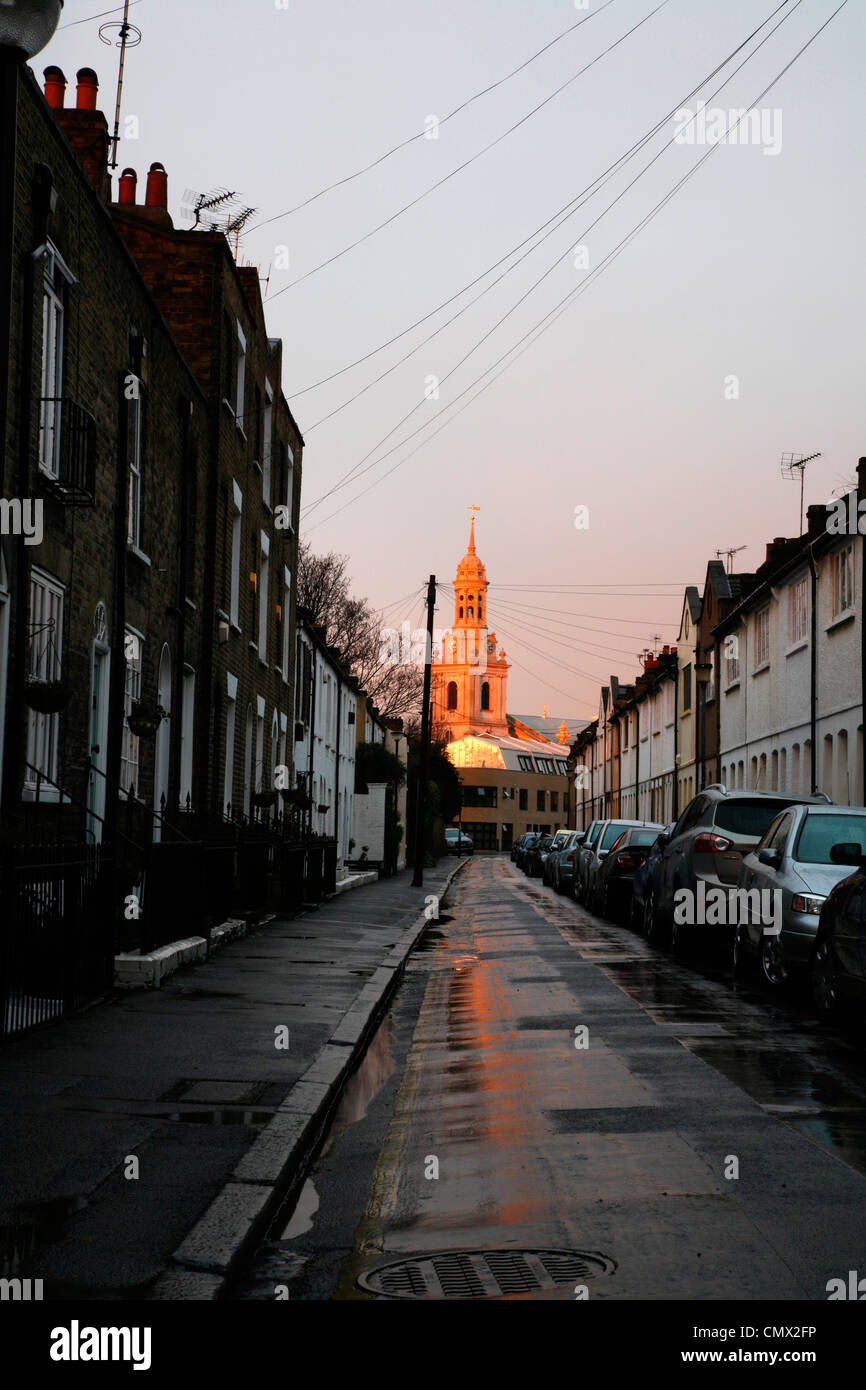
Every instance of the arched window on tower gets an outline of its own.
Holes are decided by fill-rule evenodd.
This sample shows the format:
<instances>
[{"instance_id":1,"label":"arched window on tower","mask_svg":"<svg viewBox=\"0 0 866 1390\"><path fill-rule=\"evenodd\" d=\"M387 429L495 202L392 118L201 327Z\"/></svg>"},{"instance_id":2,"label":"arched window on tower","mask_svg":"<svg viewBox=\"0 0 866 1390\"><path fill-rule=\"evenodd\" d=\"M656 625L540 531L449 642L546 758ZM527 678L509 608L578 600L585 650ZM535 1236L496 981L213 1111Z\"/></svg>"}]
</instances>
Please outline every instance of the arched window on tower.
<instances>
[{"instance_id":1,"label":"arched window on tower","mask_svg":"<svg viewBox=\"0 0 866 1390\"><path fill-rule=\"evenodd\" d=\"M480 623L483 619L482 602L479 597L478 610L478 619Z\"/></svg>"},{"instance_id":2,"label":"arched window on tower","mask_svg":"<svg viewBox=\"0 0 866 1390\"><path fill-rule=\"evenodd\" d=\"M474 619L474 610L472 606L469 605L467 615L469 619Z\"/></svg>"},{"instance_id":3,"label":"arched window on tower","mask_svg":"<svg viewBox=\"0 0 866 1390\"><path fill-rule=\"evenodd\" d=\"M464 610L463 605L460 605L459 610L459 617L462 619L464 615Z\"/></svg>"},{"instance_id":4,"label":"arched window on tower","mask_svg":"<svg viewBox=\"0 0 866 1390\"><path fill-rule=\"evenodd\" d=\"M456 711L458 703L458 688L455 680L448 683L447 698L447 709Z\"/></svg>"},{"instance_id":5,"label":"arched window on tower","mask_svg":"<svg viewBox=\"0 0 866 1390\"><path fill-rule=\"evenodd\" d=\"M490 688L489 683L486 681L482 683L481 690L481 709L486 711L490 709Z\"/></svg>"}]
</instances>

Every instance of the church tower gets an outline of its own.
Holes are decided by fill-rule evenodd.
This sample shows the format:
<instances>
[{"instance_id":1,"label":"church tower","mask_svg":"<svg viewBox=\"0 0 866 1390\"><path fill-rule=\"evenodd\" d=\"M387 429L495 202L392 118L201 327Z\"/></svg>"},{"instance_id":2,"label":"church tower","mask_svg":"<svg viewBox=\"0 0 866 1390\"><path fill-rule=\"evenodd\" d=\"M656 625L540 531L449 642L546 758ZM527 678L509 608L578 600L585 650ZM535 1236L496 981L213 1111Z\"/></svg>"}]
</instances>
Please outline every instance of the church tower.
<instances>
[{"instance_id":1,"label":"church tower","mask_svg":"<svg viewBox=\"0 0 866 1390\"><path fill-rule=\"evenodd\" d=\"M454 584L454 623L443 639L441 657L434 654L432 674L432 720L434 732L447 731L447 741L451 742L470 734L508 734L506 698L508 664L503 650L497 651L495 632L487 632L487 582L485 567L475 551L474 512L479 509L473 507L468 548L457 568Z\"/></svg>"}]
</instances>

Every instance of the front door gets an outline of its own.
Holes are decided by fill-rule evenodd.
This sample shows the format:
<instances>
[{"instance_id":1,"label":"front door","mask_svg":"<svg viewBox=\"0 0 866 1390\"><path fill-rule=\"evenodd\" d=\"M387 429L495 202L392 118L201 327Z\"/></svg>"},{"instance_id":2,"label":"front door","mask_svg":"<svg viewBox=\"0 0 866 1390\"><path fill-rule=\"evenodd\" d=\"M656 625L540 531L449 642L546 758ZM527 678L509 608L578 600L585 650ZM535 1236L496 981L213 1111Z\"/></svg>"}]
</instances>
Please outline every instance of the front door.
<instances>
[{"instance_id":1,"label":"front door","mask_svg":"<svg viewBox=\"0 0 866 1390\"><path fill-rule=\"evenodd\" d=\"M90 760L91 766L88 791L88 839L92 842L101 842L106 799L107 730L109 674L110 659L108 649L95 641L93 651L90 731Z\"/></svg>"}]
</instances>

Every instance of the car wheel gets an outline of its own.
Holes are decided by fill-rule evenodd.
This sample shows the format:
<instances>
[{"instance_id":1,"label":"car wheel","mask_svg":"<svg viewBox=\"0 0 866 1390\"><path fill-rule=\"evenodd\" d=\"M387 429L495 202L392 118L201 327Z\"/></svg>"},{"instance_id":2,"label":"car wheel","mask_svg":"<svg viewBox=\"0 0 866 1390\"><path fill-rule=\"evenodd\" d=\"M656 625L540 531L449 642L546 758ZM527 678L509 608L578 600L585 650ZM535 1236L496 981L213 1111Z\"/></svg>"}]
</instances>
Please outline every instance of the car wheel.
<instances>
[{"instance_id":1,"label":"car wheel","mask_svg":"<svg viewBox=\"0 0 866 1390\"><path fill-rule=\"evenodd\" d=\"M828 1021L835 1018L839 1011L839 997L838 980L828 940L824 938L817 941L813 952L811 970L812 993L817 1013L822 1020Z\"/></svg>"},{"instance_id":2,"label":"car wheel","mask_svg":"<svg viewBox=\"0 0 866 1390\"><path fill-rule=\"evenodd\" d=\"M671 921L669 941L671 952L674 956L681 958L686 953L687 945L687 939L683 924L678 923L675 912Z\"/></svg>"},{"instance_id":3,"label":"car wheel","mask_svg":"<svg viewBox=\"0 0 866 1390\"><path fill-rule=\"evenodd\" d=\"M749 956L745 943L745 939L742 924L737 924L734 931L732 955L733 974L741 978L747 974L749 962Z\"/></svg>"},{"instance_id":4,"label":"car wheel","mask_svg":"<svg viewBox=\"0 0 866 1390\"><path fill-rule=\"evenodd\" d=\"M647 941L657 947L661 942L663 934L663 925L657 907L654 892L651 888L646 892L644 906L644 934Z\"/></svg>"},{"instance_id":5,"label":"car wheel","mask_svg":"<svg viewBox=\"0 0 866 1390\"><path fill-rule=\"evenodd\" d=\"M772 936L766 935L762 937L760 952L760 967L763 980L771 989L779 989L788 982L788 974L781 937L777 934Z\"/></svg>"}]
</instances>

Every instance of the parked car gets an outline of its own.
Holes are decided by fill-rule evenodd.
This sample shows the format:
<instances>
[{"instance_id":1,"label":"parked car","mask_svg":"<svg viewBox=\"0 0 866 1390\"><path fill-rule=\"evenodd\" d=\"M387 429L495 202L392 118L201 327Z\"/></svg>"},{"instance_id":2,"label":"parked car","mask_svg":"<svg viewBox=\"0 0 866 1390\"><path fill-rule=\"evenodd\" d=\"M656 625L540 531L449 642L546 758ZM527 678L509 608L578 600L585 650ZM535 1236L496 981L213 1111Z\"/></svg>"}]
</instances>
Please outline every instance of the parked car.
<instances>
[{"instance_id":1,"label":"parked car","mask_svg":"<svg viewBox=\"0 0 866 1390\"><path fill-rule=\"evenodd\" d=\"M600 907L600 898L597 891L597 877L600 866L609 853L613 844L625 828L646 825L650 825L656 834L664 827L656 824L627 819L611 819L602 823L600 832L588 854L582 851L581 858L581 870L583 877L583 901L590 911L598 911Z\"/></svg>"},{"instance_id":2,"label":"parked car","mask_svg":"<svg viewBox=\"0 0 866 1390\"><path fill-rule=\"evenodd\" d=\"M543 872L544 863L553 841L553 836L548 835L539 835L528 849L524 859L523 868L529 877L540 877Z\"/></svg>"},{"instance_id":3,"label":"parked car","mask_svg":"<svg viewBox=\"0 0 866 1390\"><path fill-rule=\"evenodd\" d=\"M768 934L761 918L738 923L734 932L734 969L741 969L745 958L757 959L763 980L774 989L784 984L792 972L809 966L823 904L836 884L850 876L849 862L833 862L831 852L841 844L857 846L860 856L866 856L866 807L803 805L788 808L775 818L758 846L743 858L737 886L744 889L781 894L781 932Z\"/></svg>"},{"instance_id":4,"label":"parked car","mask_svg":"<svg viewBox=\"0 0 866 1390\"><path fill-rule=\"evenodd\" d=\"M621 831L606 853L602 848L595 880L594 897L603 916L612 920L629 920L634 876L648 855L651 847L664 827L659 824L650 823L642 825L633 825Z\"/></svg>"},{"instance_id":5,"label":"parked car","mask_svg":"<svg viewBox=\"0 0 866 1390\"><path fill-rule=\"evenodd\" d=\"M709 786L692 799L680 816L669 840L663 843L661 858L645 894L645 921L648 938L655 940L668 933L672 951L681 951L697 932L707 933L715 929L708 926L677 921L674 911L676 894L683 890L693 895L690 902L697 903L699 884L703 882L704 890L736 888L742 858L756 847L779 812L793 805L828 804L828 797L742 790L728 790L721 782Z\"/></svg>"},{"instance_id":6,"label":"parked car","mask_svg":"<svg viewBox=\"0 0 866 1390\"><path fill-rule=\"evenodd\" d=\"M655 839L647 856L635 871L630 909L630 925L634 931L644 931L645 898L646 890L652 879L652 875L661 858L663 836L670 836L676 823L671 821Z\"/></svg>"},{"instance_id":7,"label":"parked car","mask_svg":"<svg viewBox=\"0 0 866 1390\"><path fill-rule=\"evenodd\" d=\"M559 829L553 836L553 840L544 862L542 876L542 880L545 885L550 886L552 882L552 872L556 857L563 846L573 832L567 829Z\"/></svg>"},{"instance_id":8,"label":"parked car","mask_svg":"<svg viewBox=\"0 0 866 1390\"><path fill-rule=\"evenodd\" d=\"M866 901L866 865L859 842L839 843L831 848L831 863L852 867L856 870L831 889L822 907L810 964L812 991L816 1009L822 1021L831 1021L838 1017L846 1005L856 1001L861 1003L866 997L866 917L863 912Z\"/></svg>"},{"instance_id":9,"label":"parked car","mask_svg":"<svg viewBox=\"0 0 866 1390\"><path fill-rule=\"evenodd\" d=\"M468 835L457 827L447 827L444 832L447 852L457 854L474 854L474 843Z\"/></svg>"},{"instance_id":10,"label":"parked car","mask_svg":"<svg viewBox=\"0 0 866 1390\"><path fill-rule=\"evenodd\" d=\"M576 831L571 833L556 854L549 857L548 864L553 861L552 868L550 874L552 886L557 893L571 892L574 873L575 858L579 849L585 838L586 831Z\"/></svg>"},{"instance_id":11,"label":"parked car","mask_svg":"<svg viewBox=\"0 0 866 1390\"><path fill-rule=\"evenodd\" d=\"M575 858L572 885L572 893L575 899L579 903L583 901L584 887L584 862L588 860L592 853L592 849L604 823L604 819L594 819L589 825L582 843Z\"/></svg>"},{"instance_id":12,"label":"parked car","mask_svg":"<svg viewBox=\"0 0 866 1390\"><path fill-rule=\"evenodd\" d=\"M525 869L525 864L526 856L534 843L540 836L538 832L528 832L521 836L518 842L517 852L515 856L515 862L518 868Z\"/></svg>"}]
</instances>

